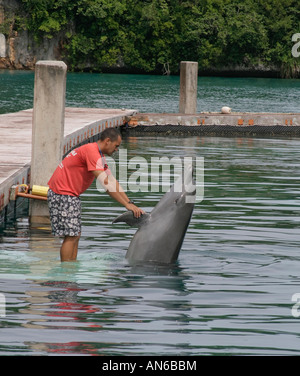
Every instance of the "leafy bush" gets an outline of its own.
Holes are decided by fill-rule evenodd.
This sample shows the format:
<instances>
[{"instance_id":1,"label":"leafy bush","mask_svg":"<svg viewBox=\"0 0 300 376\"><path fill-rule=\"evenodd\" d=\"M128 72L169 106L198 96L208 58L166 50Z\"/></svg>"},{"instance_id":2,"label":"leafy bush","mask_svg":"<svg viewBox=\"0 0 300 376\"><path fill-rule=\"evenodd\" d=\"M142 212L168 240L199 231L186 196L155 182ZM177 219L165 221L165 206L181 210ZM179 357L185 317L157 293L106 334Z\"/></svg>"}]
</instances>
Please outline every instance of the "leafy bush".
<instances>
[{"instance_id":1,"label":"leafy bush","mask_svg":"<svg viewBox=\"0 0 300 376\"><path fill-rule=\"evenodd\" d=\"M291 55L292 43L291 38L294 33L300 32L300 0L220 0L49 0L20 0L21 10L25 16L25 26L34 36L37 41L43 38L51 38L59 32L64 32L63 57L73 70L88 69L98 71L107 68L117 66L145 72L158 72L167 67L167 72L178 73L179 61L186 60L198 61L200 70L230 66L275 66L281 69L282 76L296 76L300 69L300 62Z\"/></svg>"}]
</instances>

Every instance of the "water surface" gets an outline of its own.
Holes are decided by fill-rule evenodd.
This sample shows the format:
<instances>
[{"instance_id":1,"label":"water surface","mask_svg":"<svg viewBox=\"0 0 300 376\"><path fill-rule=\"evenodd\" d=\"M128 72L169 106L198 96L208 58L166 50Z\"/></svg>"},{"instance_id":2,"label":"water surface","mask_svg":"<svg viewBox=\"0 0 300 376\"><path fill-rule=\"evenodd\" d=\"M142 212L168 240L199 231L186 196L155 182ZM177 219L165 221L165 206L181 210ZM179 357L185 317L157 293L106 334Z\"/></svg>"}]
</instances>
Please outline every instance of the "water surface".
<instances>
[{"instance_id":1,"label":"water surface","mask_svg":"<svg viewBox=\"0 0 300 376\"><path fill-rule=\"evenodd\" d=\"M47 226L31 227L26 216L8 223L2 231L0 259L0 291L6 297L6 316L0 320L0 354L19 354L34 355L57 354L138 355L202 355L207 354L298 355L300 350L300 319L292 315L292 295L300 293L299 216L299 189L300 140L191 137L181 138L151 137L135 138L125 139L121 147L128 149L128 158L138 155L149 159L154 156L203 156L205 160L205 193L203 202L197 202L177 264L168 267L156 266L130 267L124 257L134 230L122 224L111 225L112 219L124 211L107 196L99 193L94 184L83 196L83 230L77 262L61 264L59 260L59 241L52 237ZM161 196L160 192L128 192L129 196L147 211L151 210Z\"/></svg>"},{"instance_id":2,"label":"water surface","mask_svg":"<svg viewBox=\"0 0 300 376\"><path fill-rule=\"evenodd\" d=\"M68 73L67 82L66 105L72 107L121 108L135 109L141 112L155 112L159 113L168 112L175 113L179 111L179 76L132 75L126 74L119 75L113 74ZM300 80L294 79L285 80L281 79L206 77L198 77L197 112L215 111L220 112L222 106L230 106L234 112L299 112ZM0 113L14 112L33 107L34 71L14 71L0 70Z\"/></svg>"},{"instance_id":3,"label":"water surface","mask_svg":"<svg viewBox=\"0 0 300 376\"><path fill-rule=\"evenodd\" d=\"M121 147L127 149L128 157L141 156L149 160L153 157L202 156L205 160L205 182L204 201L197 202L177 264L169 266L157 266L130 267L124 257L130 241L135 231L123 224L111 225L112 220L124 210L104 194L99 194L94 183L82 197L83 207L83 230L77 262L61 263L59 259L60 241L52 236L48 225L33 226L29 224L26 210L18 218L10 220L0 231L0 296L5 298L5 317L0 317L0 355L94 354L99 355L216 355L224 354L279 355L298 355L300 348L300 319L292 314L292 297L300 291L299 220L299 183L300 139L180 137L144 137L125 138ZM66 106L133 108L143 112L177 112L179 99L179 77L69 73L67 79ZM198 92L198 111L219 111L224 104L236 111L279 112L299 112L300 80L291 80L199 77ZM34 73L0 71L0 113L13 112L32 107ZM147 211L151 210L163 193L146 191L127 194Z\"/></svg>"}]
</instances>

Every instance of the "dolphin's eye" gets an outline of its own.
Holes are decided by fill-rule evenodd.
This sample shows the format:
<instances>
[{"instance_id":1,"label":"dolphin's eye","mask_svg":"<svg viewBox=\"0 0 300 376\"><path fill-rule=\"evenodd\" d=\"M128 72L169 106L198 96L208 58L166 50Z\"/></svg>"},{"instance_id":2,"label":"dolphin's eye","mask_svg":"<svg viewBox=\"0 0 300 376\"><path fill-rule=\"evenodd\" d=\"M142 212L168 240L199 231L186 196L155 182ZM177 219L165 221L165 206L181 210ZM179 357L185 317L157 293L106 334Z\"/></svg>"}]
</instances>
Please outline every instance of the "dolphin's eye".
<instances>
[{"instance_id":1,"label":"dolphin's eye","mask_svg":"<svg viewBox=\"0 0 300 376\"><path fill-rule=\"evenodd\" d=\"M181 200L181 197L179 197L175 199L174 203L177 205L179 205Z\"/></svg>"}]
</instances>

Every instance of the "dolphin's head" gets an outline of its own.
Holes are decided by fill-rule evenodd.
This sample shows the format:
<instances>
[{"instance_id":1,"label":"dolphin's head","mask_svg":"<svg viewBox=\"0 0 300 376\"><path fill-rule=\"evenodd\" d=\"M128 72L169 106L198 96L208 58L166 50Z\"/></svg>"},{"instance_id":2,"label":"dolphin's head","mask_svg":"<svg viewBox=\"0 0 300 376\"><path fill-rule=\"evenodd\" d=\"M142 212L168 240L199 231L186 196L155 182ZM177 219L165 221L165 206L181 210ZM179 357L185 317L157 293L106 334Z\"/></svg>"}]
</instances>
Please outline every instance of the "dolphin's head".
<instances>
[{"instance_id":1,"label":"dolphin's head","mask_svg":"<svg viewBox=\"0 0 300 376\"><path fill-rule=\"evenodd\" d=\"M195 182L193 178L193 171L191 163L184 171L183 178L180 179L180 176L174 185L174 188L178 185L180 196L177 200L177 203L181 205L189 204L193 204L195 203L196 191L196 187Z\"/></svg>"},{"instance_id":2,"label":"dolphin's head","mask_svg":"<svg viewBox=\"0 0 300 376\"><path fill-rule=\"evenodd\" d=\"M161 199L157 205L156 205L155 209L161 209L162 206L166 207L170 207L176 205L177 209L185 207L186 205L190 206L194 206L196 195L196 187L195 182L193 178L193 171L191 163L184 170L183 175L179 176L175 182L172 186Z\"/></svg>"}]
</instances>

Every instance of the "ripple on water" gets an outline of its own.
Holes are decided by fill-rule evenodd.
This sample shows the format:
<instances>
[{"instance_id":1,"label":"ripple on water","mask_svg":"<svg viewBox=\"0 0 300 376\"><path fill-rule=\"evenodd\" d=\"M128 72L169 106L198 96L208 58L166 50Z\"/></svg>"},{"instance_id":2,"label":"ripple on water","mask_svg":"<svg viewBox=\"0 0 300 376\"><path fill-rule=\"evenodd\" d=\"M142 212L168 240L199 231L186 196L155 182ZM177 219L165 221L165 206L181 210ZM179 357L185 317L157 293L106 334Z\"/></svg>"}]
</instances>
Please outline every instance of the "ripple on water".
<instances>
[{"instance_id":1,"label":"ripple on water","mask_svg":"<svg viewBox=\"0 0 300 376\"><path fill-rule=\"evenodd\" d=\"M6 316L0 320L1 354L52 354L155 355L244 354L261 355L291 355L299 353L299 330L291 311L293 294L299 293L299 211L298 166L300 141L260 139L243 140L214 138L184 138L147 137L139 139L124 139L122 146L135 155L155 156L167 151L170 157L190 151L205 158L205 186L204 200L197 202L177 264L171 266L149 265L129 266L124 257L135 230L122 224L112 226L111 221L124 210L99 192L94 185L82 196L83 212L83 230L77 262L59 263L60 241L54 239L47 227L33 228L25 217L12 222L2 230L0 258L0 291L6 297ZM145 210L150 211L162 194L158 192L128 193Z\"/></svg>"}]
</instances>

